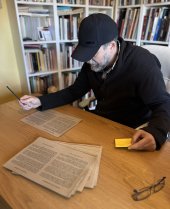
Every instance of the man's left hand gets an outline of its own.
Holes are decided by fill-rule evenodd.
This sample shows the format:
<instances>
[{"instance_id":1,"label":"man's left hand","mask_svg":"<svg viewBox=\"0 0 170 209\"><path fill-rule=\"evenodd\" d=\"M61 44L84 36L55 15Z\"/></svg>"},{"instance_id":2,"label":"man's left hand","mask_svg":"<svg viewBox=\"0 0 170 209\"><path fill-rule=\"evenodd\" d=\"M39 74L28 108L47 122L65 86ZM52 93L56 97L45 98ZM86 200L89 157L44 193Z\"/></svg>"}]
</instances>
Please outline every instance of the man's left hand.
<instances>
[{"instance_id":1,"label":"man's left hand","mask_svg":"<svg viewBox=\"0 0 170 209\"><path fill-rule=\"evenodd\" d=\"M137 130L133 136L132 139L132 145L131 145L127 148L130 150L141 150L152 151L156 150L156 142L153 136L149 133L143 130Z\"/></svg>"}]
</instances>

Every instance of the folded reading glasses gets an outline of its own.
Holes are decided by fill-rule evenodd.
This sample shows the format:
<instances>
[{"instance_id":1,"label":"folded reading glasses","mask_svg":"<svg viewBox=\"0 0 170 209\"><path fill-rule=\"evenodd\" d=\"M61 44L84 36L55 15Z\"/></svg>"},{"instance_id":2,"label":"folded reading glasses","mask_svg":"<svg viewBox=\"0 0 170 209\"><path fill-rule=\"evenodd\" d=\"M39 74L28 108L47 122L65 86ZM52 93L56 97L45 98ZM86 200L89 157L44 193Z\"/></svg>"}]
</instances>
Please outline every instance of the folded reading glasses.
<instances>
[{"instance_id":1,"label":"folded reading glasses","mask_svg":"<svg viewBox=\"0 0 170 209\"><path fill-rule=\"evenodd\" d=\"M143 200L147 198L153 193L155 193L161 190L165 185L165 178L167 177L162 177L162 178L158 180L158 181L151 185L150 186L139 189L134 189L133 191L132 198L136 201L138 201Z\"/></svg>"}]
</instances>

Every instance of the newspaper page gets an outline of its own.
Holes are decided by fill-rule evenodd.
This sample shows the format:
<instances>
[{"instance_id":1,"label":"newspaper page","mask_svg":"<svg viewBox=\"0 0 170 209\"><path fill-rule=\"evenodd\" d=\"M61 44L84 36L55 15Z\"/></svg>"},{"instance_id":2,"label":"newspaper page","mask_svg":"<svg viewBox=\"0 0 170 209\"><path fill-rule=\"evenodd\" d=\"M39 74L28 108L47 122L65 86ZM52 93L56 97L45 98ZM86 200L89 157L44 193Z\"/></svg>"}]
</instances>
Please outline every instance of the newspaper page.
<instances>
[{"instance_id":1,"label":"newspaper page","mask_svg":"<svg viewBox=\"0 0 170 209\"><path fill-rule=\"evenodd\" d=\"M65 146L72 147L72 148L83 152L97 157L96 163L95 164L93 168L90 176L89 177L89 178L84 186L88 188L94 188L97 184L98 177L99 171L100 162L101 158L102 150L102 146L96 145L83 144L69 143L58 141L53 142L56 143L64 144ZM78 190L81 191L82 191L82 189Z\"/></svg>"},{"instance_id":2,"label":"newspaper page","mask_svg":"<svg viewBox=\"0 0 170 209\"><path fill-rule=\"evenodd\" d=\"M85 152L80 151L68 146L64 146L63 144L59 143L40 137L31 144L25 148L4 164L4 167L37 183L63 196L68 198L76 192L82 190L84 184L84 187L93 172L94 175L94 168L96 163L98 163L98 159L97 155L92 155Z\"/></svg>"},{"instance_id":3,"label":"newspaper page","mask_svg":"<svg viewBox=\"0 0 170 209\"><path fill-rule=\"evenodd\" d=\"M81 120L82 119L78 118L64 114L54 110L47 110L42 112L38 111L31 114L20 120L32 126L42 130L51 134L57 137L61 136L63 134L70 129L80 122Z\"/></svg>"}]
</instances>

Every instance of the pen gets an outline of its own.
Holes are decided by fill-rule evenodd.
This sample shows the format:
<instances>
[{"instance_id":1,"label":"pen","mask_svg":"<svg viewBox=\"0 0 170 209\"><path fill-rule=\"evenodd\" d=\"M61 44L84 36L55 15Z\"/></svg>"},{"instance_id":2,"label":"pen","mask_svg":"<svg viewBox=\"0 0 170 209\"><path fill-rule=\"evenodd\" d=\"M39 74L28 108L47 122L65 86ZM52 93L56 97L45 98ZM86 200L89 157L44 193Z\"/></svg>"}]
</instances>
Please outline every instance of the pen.
<instances>
[{"instance_id":1,"label":"pen","mask_svg":"<svg viewBox=\"0 0 170 209\"><path fill-rule=\"evenodd\" d=\"M6 86L11 93L20 101L20 98L7 86Z\"/></svg>"}]
</instances>

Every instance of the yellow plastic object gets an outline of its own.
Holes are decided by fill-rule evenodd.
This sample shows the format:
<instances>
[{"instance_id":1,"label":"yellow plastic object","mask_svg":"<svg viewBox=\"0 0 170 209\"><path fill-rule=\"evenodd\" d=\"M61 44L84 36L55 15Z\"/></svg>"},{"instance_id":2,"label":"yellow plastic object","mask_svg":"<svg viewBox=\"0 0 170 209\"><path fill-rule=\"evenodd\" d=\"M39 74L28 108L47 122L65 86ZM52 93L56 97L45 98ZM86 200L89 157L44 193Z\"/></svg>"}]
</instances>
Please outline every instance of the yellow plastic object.
<instances>
[{"instance_id":1,"label":"yellow plastic object","mask_svg":"<svg viewBox=\"0 0 170 209\"><path fill-rule=\"evenodd\" d=\"M115 138L115 147L127 147L131 145L132 138Z\"/></svg>"}]
</instances>

